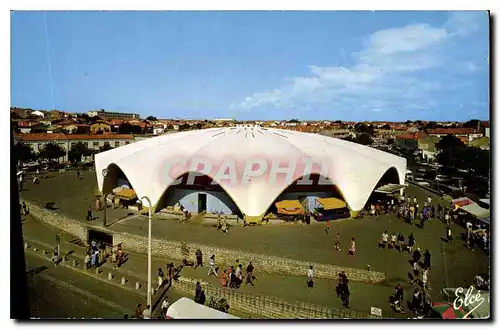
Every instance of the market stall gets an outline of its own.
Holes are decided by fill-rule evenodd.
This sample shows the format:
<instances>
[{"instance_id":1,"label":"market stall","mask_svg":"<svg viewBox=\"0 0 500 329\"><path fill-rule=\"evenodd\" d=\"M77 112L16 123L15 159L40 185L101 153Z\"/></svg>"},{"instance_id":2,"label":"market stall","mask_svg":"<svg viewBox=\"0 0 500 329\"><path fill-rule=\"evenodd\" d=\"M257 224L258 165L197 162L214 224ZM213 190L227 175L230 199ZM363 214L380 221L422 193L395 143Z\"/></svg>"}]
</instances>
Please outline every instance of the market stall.
<instances>
[{"instance_id":1,"label":"market stall","mask_svg":"<svg viewBox=\"0 0 500 329\"><path fill-rule=\"evenodd\" d=\"M301 220L304 216L305 210L302 204L297 200L283 200L275 203L277 211L277 218L289 221L297 220Z\"/></svg>"},{"instance_id":2,"label":"market stall","mask_svg":"<svg viewBox=\"0 0 500 329\"><path fill-rule=\"evenodd\" d=\"M332 197L330 198L317 198L316 201L317 205L314 213L316 221L325 221L351 217L346 203L342 200L337 198Z\"/></svg>"}]
</instances>

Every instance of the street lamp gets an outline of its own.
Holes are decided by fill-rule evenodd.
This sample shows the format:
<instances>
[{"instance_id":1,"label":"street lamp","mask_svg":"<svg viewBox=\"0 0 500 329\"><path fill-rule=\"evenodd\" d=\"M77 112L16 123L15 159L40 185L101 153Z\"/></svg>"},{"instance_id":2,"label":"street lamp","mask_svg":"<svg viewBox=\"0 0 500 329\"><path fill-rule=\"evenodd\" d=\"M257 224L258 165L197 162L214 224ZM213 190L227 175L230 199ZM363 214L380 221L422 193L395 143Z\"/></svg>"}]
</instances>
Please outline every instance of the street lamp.
<instances>
[{"instance_id":1,"label":"street lamp","mask_svg":"<svg viewBox=\"0 0 500 329\"><path fill-rule=\"evenodd\" d=\"M103 193L104 198L104 203L103 201L104 208L104 212L103 225L104 229L106 226L107 216L106 212L107 206L107 194ZM103 169L102 172L102 176L104 177L103 186L103 191L104 193L104 182L108 174L108 170L107 169Z\"/></svg>"},{"instance_id":2,"label":"street lamp","mask_svg":"<svg viewBox=\"0 0 500 329\"><path fill-rule=\"evenodd\" d=\"M146 196L137 201L138 204L142 204L141 200L144 199L148 202L148 277L147 298L147 304L151 307L152 307L151 302L151 296L152 298L151 289L151 239L152 213L152 203L150 199Z\"/></svg>"}]
</instances>

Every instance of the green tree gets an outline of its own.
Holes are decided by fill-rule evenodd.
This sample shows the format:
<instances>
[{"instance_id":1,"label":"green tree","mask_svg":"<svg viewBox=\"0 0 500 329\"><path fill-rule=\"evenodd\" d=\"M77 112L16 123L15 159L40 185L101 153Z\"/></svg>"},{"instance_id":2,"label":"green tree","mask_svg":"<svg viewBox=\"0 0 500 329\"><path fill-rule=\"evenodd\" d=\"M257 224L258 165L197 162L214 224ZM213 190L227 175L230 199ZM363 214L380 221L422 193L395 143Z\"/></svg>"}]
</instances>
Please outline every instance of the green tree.
<instances>
[{"instance_id":1,"label":"green tree","mask_svg":"<svg viewBox=\"0 0 500 329\"><path fill-rule=\"evenodd\" d=\"M473 128L478 129L476 128L481 128L482 125L480 121L476 119L473 119L466 122L461 126L464 128Z\"/></svg>"},{"instance_id":2,"label":"green tree","mask_svg":"<svg viewBox=\"0 0 500 329\"><path fill-rule=\"evenodd\" d=\"M16 154L17 160L23 162L28 162L36 159L36 155L31 146L20 142L14 146L14 151Z\"/></svg>"},{"instance_id":3,"label":"green tree","mask_svg":"<svg viewBox=\"0 0 500 329\"><path fill-rule=\"evenodd\" d=\"M149 116L145 119L148 121L158 121L158 119L154 116Z\"/></svg>"},{"instance_id":4,"label":"green tree","mask_svg":"<svg viewBox=\"0 0 500 329\"><path fill-rule=\"evenodd\" d=\"M102 152L107 151L113 149L113 147L111 147L111 146L107 141L103 146L99 147L99 152Z\"/></svg>"},{"instance_id":5,"label":"green tree","mask_svg":"<svg viewBox=\"0 0 500 329\"><path fill-rule=\"evenodd\" d=\"M367 125L363 123L357 123L354 128L355 132L359 133L363 133L373 136L375 132L374 131L373 127L371 125Z\"/></svg>"},{"instance_id":6,"label":"green tree","mask_svg":"<svg viewBox=\"0 0 500 329\"><path fill-rule=\"evenodd\" d=\"M353 142L355 142L362 145L369 145L373 143L373 141L371 137L367 134L366 133L362 133L362 134L357 135Z\"/></svg>"},{"instance_id":7,"label":"green tree","mask_svg":"<svg viewBox=\"0 0 500 329\"><path fill-rule=\"evenodd\" d=\"M81 162L82 156L89 156L92 154L90 149L89 149L87 145L82 142L78 142L72 146L68 153L68 160L73 163L77 163Z\"/></svg>"},{"instance_id":8,"label":"green tree","mask_svg":"<svg viewBox=\"0 0 500 329\"><path fill-rule=\"evenodd\" d=\"M434 121L431 121L427 122L424 126L424 130L431 129L436 129L438 126L436 122Z\"/></svg>"},{"instance_id":9,"label":"green tree","mask_svg":"<svg viewBox=\"0 0 500 329\"><path fill-rule=\"evenodd\" d=\"M49 160L51 163L54 159L58 159L62 157L66 154L64 150L58 145L54 143L47 143L40 152L39 155L40 158L44 158Z\"/></svg>"}]
</instances>

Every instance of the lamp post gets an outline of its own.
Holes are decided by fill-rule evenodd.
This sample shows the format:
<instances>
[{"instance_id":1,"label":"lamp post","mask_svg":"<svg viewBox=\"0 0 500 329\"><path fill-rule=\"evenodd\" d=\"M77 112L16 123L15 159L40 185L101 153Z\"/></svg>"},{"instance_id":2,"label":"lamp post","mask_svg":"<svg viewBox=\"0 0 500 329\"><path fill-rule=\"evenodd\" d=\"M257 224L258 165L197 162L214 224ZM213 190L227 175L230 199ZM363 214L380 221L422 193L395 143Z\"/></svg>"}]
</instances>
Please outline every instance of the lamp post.
<instances>
[{"instance_id":1,"label":"lamp post","mask_svg":"<svg viewBox=\"0 0 500 329\"><path fill-rule=\"evenodd\" d=\"M151 302L151 296L152 298L151 292L152 288L151 287L151 237L152 212L152 203L150 199L146 196L143 196L137 203L142 204L141 200L144 199L148 202L148 277L147 298L147 304L151 307L152 307Z\"/></svg>"},{"instance_id":2,"label":"lamp post","mask_svg":"<svg viewBox=\"0 0 500 329\"><path fill-rule=\"evenodd\" d=\"M107 194L103 193L104 198L103 207L104 205L104 212L103 225L104 229L106 227L107 215L106 211L107 209ZM107 169L103 169L102 171L102 175L104 178L104 180L105 180L108 174L108 170ZM104 193L104 182L103 183L103 191Z\"/></svg>"}]
</instances>

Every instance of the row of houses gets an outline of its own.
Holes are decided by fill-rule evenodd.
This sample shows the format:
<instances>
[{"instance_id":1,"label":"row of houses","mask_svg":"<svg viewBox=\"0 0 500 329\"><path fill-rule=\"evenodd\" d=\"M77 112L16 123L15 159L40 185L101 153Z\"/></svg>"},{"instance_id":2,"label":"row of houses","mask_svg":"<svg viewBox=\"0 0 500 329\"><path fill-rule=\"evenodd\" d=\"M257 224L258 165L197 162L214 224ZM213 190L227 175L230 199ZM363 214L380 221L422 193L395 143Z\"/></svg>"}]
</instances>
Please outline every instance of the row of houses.
<instances>
[{"instance_id":1,"label":"row of houses","mask_svg":"<svg viewBox=\"0 0 500 329\"><path fill-rule=\"evenodd\" d=\"M464 144L471 146L478 147L484 150L489 150L489 135L490 137L489 127L485 127L484 132L473 128L447 128L429 129L425 131L420 131L412 133L407 133L395 136L395 145L400 148L412 151L413 150L421 150L423 158L434 159L436 156L438 151L436 145L442 137L449 135L457 136Z\"/></svg>"}]
</instances>

